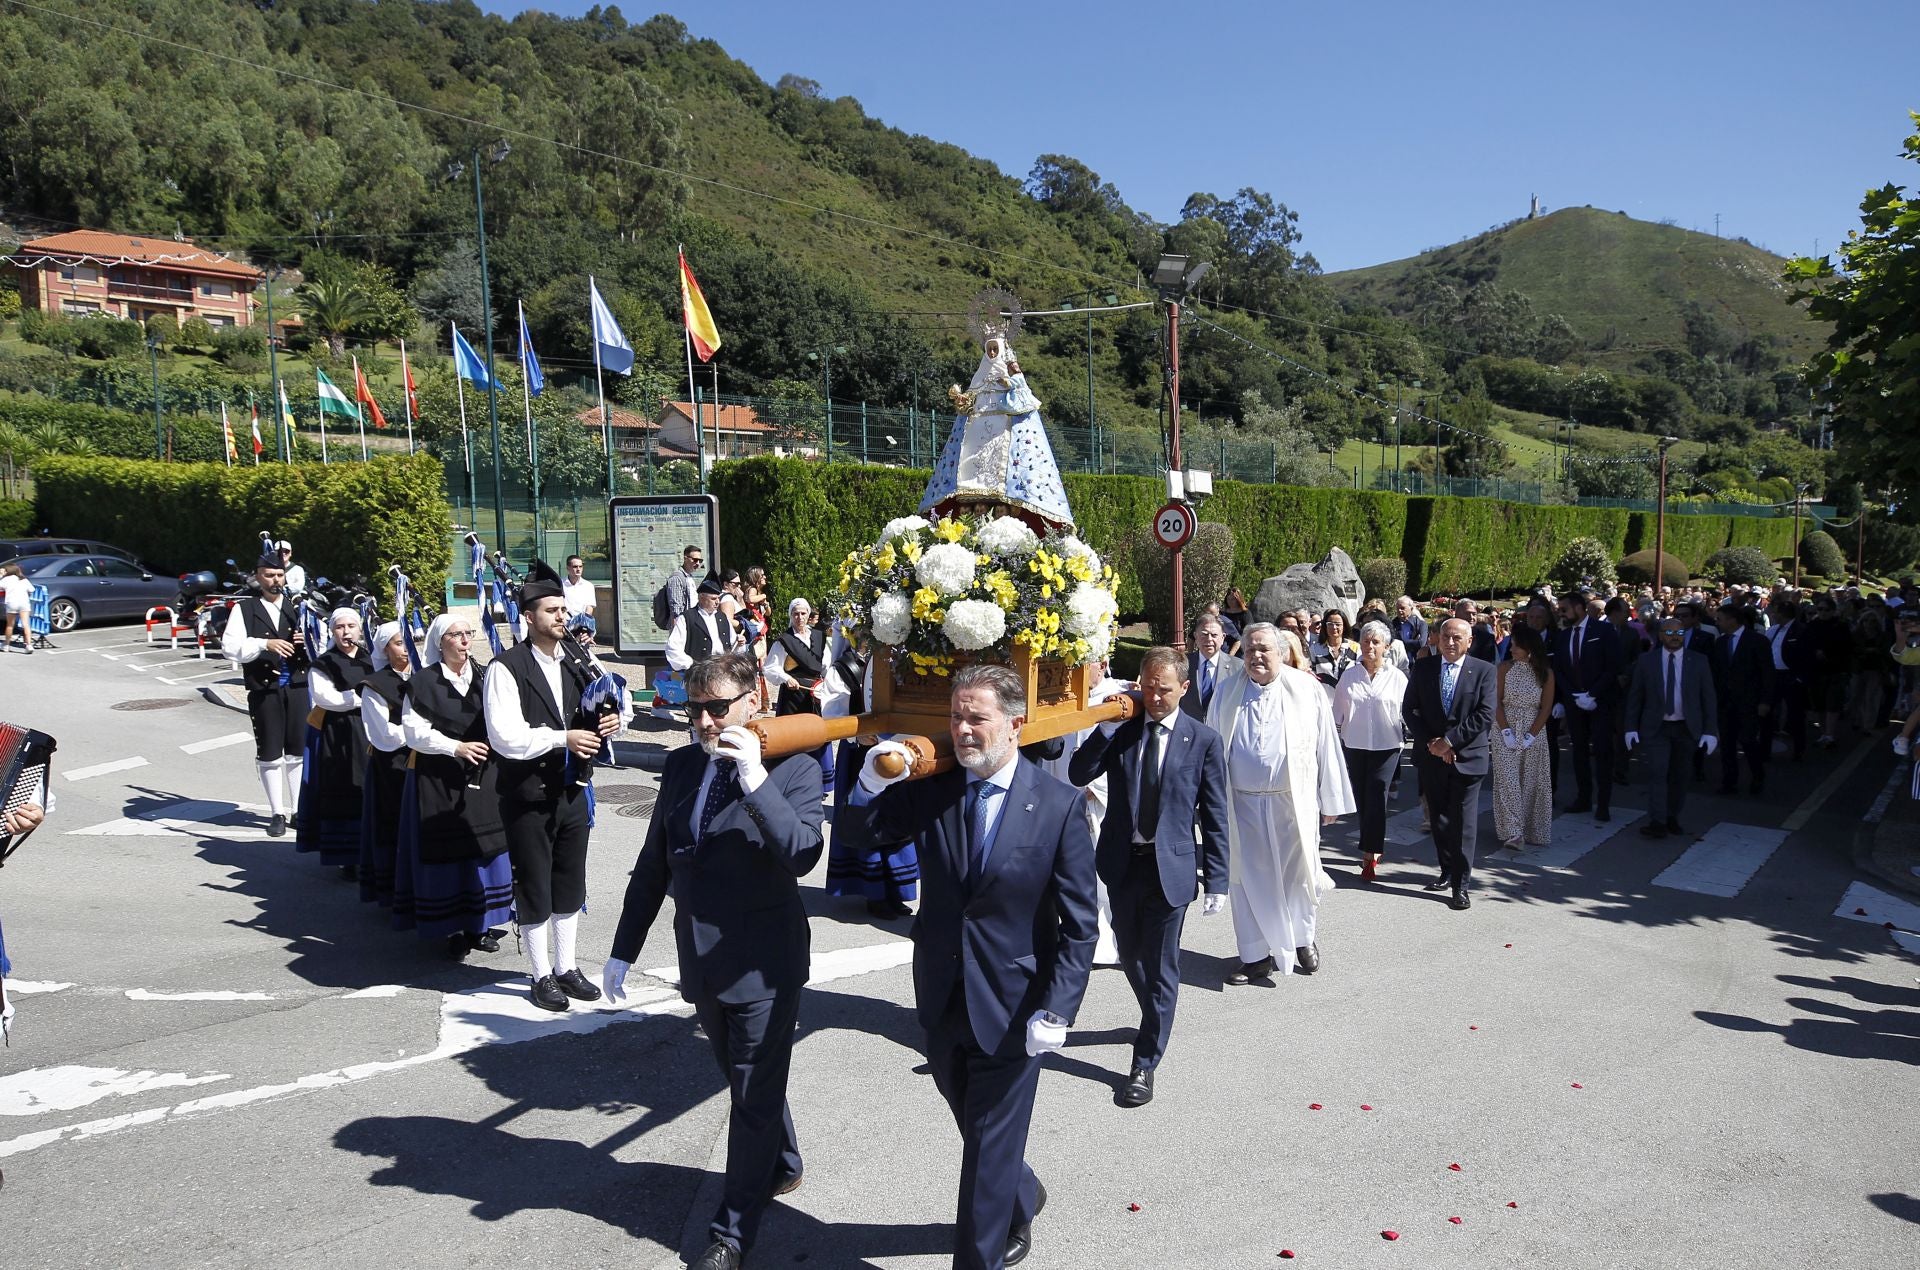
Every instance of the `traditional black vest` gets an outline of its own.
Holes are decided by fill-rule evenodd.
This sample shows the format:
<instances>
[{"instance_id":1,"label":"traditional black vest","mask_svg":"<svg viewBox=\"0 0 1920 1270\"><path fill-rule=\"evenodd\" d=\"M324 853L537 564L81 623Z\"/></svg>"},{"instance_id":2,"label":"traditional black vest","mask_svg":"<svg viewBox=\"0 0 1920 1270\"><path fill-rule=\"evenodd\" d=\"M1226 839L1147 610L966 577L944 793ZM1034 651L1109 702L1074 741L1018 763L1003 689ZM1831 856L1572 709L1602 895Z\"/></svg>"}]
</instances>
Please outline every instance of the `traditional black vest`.
<instances>
[{"instance_id":1,"label":"traditional black vest","mask_svg":"<svg viewBox=\"0 0 1920 1270\"><path fill-rule=\"evenodd\" d=\"M410 680L402 682L402 691L416 712L438 732L457 741L487 741L487 733L484 720L484 680L487 667L475 664L471 683L464 696L454 690L436 665L415 672ZM399 683L397 675L390 668L376 674L368 683L379 692L378 680L391 675Z\"/></svg>"},{"instance_id":2,"label":"traditional black vest","mask_svg":"<svg viewBox=\"0 0 1920 1270\"><path fill-rule=\"evenodd\" d=\"M252 638L275 638L292 642L298 627L297 607L290 596L283 594L278 623L274 621L260 597L251 595L239 601L236 607L237 615L243 620L245 633ZM271 653L264 653L258 658L241 666L243 682L250 691L278 687L282 660ZM307 654L298 648L288 661L289 687L304 687L307 681Z\"/></svg>"},{"instance_id":3,"label":"traditional black vest","mask_svg":"<svg viewBox=\"0 0 1920 1270\"><path fill-rule=\"evenodd\" d=\"M373 672L370 656L363 650L350 658L337 647L328 649L312 662L312 672L321 675L341 693L361 689Z\"/></svg>"},{"instance_id":4,"label":"traditional black vest","mask_svg":"<svg viewBox=\"0 0 1920 1270\"><path fill-rule=\"evenodd\" d=\"M696 661L711 656L717 651L726 651L726 649L715 649L703 616L697 606L687 610L684 616L686 627L685 651ZM738 632L733 620L723 611L717 609L713 616L721 637L730 646Z\"/></svg>"},{"instance_id":5,"label":"traditional black vest","mask_svg":"<svg viewBox=\"0 0 1920 1270\"><path fill-rule=\"evenodd\" d=\"M531 726L566 730L590 725L580 720L579 703L583 686L580 674L563 659L560 669L561 701L553 701L546 678L535 659L531 642L513 646L492 662L494 673L507 673L514 680L524 721ZM542 801L560 797L567 784L565 747L559 748L531 761L500 759L501 775L499 789L501 797L525 801Z\"/></svg>"},{"instance_id":6,"label":"traditional black vest","mask_svg":"<svg viewBox=\"0 0 1920 1270\"><path fill-rule=\"evenodd\" d=\"M400 726L403 706L409 695L410 679L403 677L390 666L371 673L361 686L364 698L369 693L377 697L383 704L388 721L393 726Z\"/></svg>"},{"instance_id":7,"label":"traditional black vest","mask_svg":"<svg viewBox=\"0 0 1920 1270\"><path fill-rule=\"evenodd\" d=\"M785 670L791 678L803 686L810 688L818 684L826 672L825 656L827 633L824 627L814 626L804 638L791 630L780 636L777 642L785 655Z\"/></svg>"}]
</instances>

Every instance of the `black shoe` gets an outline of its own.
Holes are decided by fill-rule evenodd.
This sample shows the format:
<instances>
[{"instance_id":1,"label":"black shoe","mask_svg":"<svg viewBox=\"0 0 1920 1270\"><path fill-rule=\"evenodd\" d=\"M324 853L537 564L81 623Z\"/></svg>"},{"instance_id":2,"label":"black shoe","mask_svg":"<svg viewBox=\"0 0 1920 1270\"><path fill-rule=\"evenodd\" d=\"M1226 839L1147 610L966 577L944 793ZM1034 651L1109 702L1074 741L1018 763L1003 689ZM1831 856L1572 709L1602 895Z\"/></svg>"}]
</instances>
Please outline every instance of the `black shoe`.
<instances>
[{"instance_id":1,"label":"black shoe","mask_svg":"<svg viewBox=\"0 0 1920 1270\"><path fill-rule=\"evenodd\" d=\"M1456 888L1448 902L1449 908L1456 911L1464 911L1469 909L1471 905L1470 897L1464 888Z\"/></svg>"},{"instance_id":2,"label":"black shoe","mask_svg":"<svg viewBox=\"0 0 1920 1270\"><path fill-rule=\"evenodd\" d=\"M601 990L587 979L576 967L554 977L554 982L565 995L577 1001L588 1002L599 1000L602 995Z\"/></svg>"},{"instance_id":3,"label":"black shoe","mask_svg":"<svg viewBox=\"0 0 1920 1270\"><path fill-rule=\"evenodd\" d=\"M531 991L531 999L537 1007L554 1012L566 1012L570 1008L567 994L553 975L547 975L534 980Z\"/></svg>"},{"instance_id":4,"label":"black shoe","mask_svg":"<svg viewBox=\"0 0 1920 1270\"><path fill-rule=\"evenodd\" d=\"M1428 892L1435 892L1448 889L1453 886L1453 880L1450 875L1443 873L1435 880L1423 885L1421 889Z\"/></svg>"},{"instance_id":5,"label":"black shoe","mask_svg":"<svg viewBox=\"0 0 1920 1270\"><path fill-rule=\"evenodd\" d=\"M1600 808L1594 812L1594 818L1597 823L1609 823L1611 818L1609 810L1605 808Z\"/></svg>"},{"instance_id":6,"label":"black shoe","mask_svg":"<svg viewBox=\"0 0 1920 1270\"><path fill-rule=\"evenodd\" d=\"M1650 839L1661 839L1667 837L1669 832L1663 824L1649 823L1642 826L1639 831L1641 835Z\"/></svg>"},{"instance_id":7,"label":"black shoe","mask_svg":"<svg viewBox=\"0 0 1920 1270\"><path fill-rule=\"evenodd\" d=\"M1764 781L1763 777L1759 775L1752 776L1749 786L1749 793L1753 795L1760 795L1763 791L1764 785Z\"/></svg>"},{"instance_id":8,"label":"black shoe","mask_svg":"<svg viewBox=\"0 0 1920 1270\"><path fill-rule=\"evenodd\" d=\"M1312 974L1321 966L1321 958L1316 942L1296 949L1296 961L1297 967L1303 974Z\"/></svg>"},{"instance_id":9,"label":"black shoe","mask_svg":"<svg viewBox=\"0 0 1920 1270\"><path fill-rule=\"evenodd\" d=\"M1004 1266L1012 1266L1025 1259L1031 1249L1031 1220L1025 1224L1017 1226L1010 1232L1003 1260ZM1037 1193L1033 1218L1037 1218L1045 1206L1047 1197L1044 1185L1036 1179Z\"/></svg>"},{"instance_id":10,"label":"black shoe","mask_svg":"<svg viewBox=\"0 0 1920 1270\"><path fill-rule=\"evenodd\" d=\"M271 817L266 833L270 837L278 838L285 836L288 826L288 821L286 815L276 814Z\"/></svg>"},{"instance_id":11,"label":"black shoe","mask_svg":"<svg viewBox=\"0 0 1920 1270\"><path fill-rule=\"evenodd\" d=\"M1154 1070L1135 1066L1131 1070L1126 1083L1116 1096L1117 1105L1130 1108L1142 1106L1151 1101L1153 1094Z\"/></svg>"},{"instance_id":12,"label":"black shoe","mask_svg":"<svg viewBox=\"0 0 1920 1270\"><path fill-rule=\"evenodd\" d=\"M463 960L472 947L467 935L457 933L448 937L446 944L448 955L456 960Z\"/></svg>"},{"instance_id":13,"label":"black shoe","mask_svg":"<svg viewBox=\"0 0 1920 1270\"><path fill-rule=\"evenodd\" d=\"M498 935L489 930L477 934L469 933L465 937L470 949L483 952L491 953L499 951L500 943Z\"/></svg>"},{"instance_id":14,"label":"black shoe","mask_svg":"<svg viewBox=\"0 0 1920 1270\"><path fill-rule=\"evenodd\" d=\"M724 1241L715 1240L691 1266L689 1270L739 1270L743 1263L740 1251Z\"/></svg>"},{"instance_id":15,"label":"black shoe","mask_svg":"<svg viewBox=\"0 0 1920 1270\"><path fill-rule=\"evenodd\" d=\"M912 909L899 900L869 900L866 904L868 915L879 920L893 920L912 916Z\"/></svg>"},{"instance_id":16,"label":"black shoe","mask_svg":"<svg viewBox=\"0 0 1920 1270\"><path fill-rule=\"evenodd\" d=\"M352 882L358 879L357 865L348 864L339 866L339 873L342 880Z\"/></svg>"},{"instance_id":17,"label":"black shoe","mask_svg":"<svg viewBox=\"0 0 1920 1270\"><path fill-rule=\"evenodd\" d=\"M798 1190L802 1184L804 1176L804 1168L790 1172L781 1172L776 1175L771 1194L775 1197L783 1196Z\"/></svg>"},{"instance_id":18,"label":"black shoe","mask_svg":"<svg viewBox=\"0 0 1920 1270\"><path fill-rule=\"evenodd\" d=\"M1270 979L1275 968L1274 958L1269 956L1257 962L1243 964L1239 969L1228 974L1225 979L1226 984L1243 985L1257 979Z\"/></svg>"},{"instance_id":19,"label":"black shoe","mask_svg":"<svg viewBox=\"0 0 1920 1270\"><path fill-rule=\"evenodd\" d=\"M1583 813L1591 810L1591 802L1587 799L1578 799L1565 809L1568 814L1574 814Z\"/></svg>"},{"instance_id":20,"label":"black shoe","mask_svg":"<svg viewBox=\"0 0 1920 1270\"><path fill-rule=\"evenodd\" d=\"M1685 836L1686 831L1676 818L1669 817L1665 823L1665 828L1670 834L1678 836Z\"/></svg>"}]
</instances>

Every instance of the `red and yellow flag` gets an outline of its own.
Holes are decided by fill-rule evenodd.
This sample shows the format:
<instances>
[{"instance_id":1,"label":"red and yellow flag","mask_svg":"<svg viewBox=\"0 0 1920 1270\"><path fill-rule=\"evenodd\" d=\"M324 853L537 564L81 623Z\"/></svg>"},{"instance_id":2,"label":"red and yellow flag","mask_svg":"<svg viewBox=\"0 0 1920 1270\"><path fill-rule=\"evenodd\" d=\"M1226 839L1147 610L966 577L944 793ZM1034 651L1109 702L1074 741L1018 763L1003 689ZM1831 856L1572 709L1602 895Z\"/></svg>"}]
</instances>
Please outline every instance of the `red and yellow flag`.
<instances>
[{"instance_id":1,"label":"red and yellow flag","mask_svg":"<svg viewBox=\"0 0 1920 1270\"><path fill-rule=\"evenodd\" d=\"M708 362L723 344L702 292L686 261L683 249L679 255L680 286L683 306L683 320L694 350L703 363Z\"/></svg>"},{"instance_id":2,"label":"red and yellow flag","mask_svg":"<svg viewBox=\"0 0 1920 1270\"><path fill-rule=\"evenodd\" d=\"M374 398L363 372L356 363L355 367L356 389L356 402L366 408L369 416L377 429L386 429L388 425L381 410Z\"/></svg>"},{"instance_id":3,"label":"red and yellow flag","mask_svg":"<svg viewBox=\"0 0 1920 1270\"><path fill-rule=\"evenodd\" d=\"M407 408L411 416L415 417L419 416L419 408L416 385L405 352L403 343L402 349L403 377Z\"/></svg>"}]
</instances>

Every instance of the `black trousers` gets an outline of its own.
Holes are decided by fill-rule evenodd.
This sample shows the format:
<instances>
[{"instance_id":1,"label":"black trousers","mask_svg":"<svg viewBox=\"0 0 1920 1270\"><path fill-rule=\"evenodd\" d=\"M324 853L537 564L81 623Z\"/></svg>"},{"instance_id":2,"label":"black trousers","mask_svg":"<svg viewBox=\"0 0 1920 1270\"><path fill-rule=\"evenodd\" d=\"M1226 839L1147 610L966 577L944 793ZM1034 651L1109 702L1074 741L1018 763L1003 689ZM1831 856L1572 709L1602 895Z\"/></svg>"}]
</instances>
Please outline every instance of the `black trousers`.
<instances>
[{"instance_id":1,"label":"black trousers","mask_svg":"<svg viewBox=\"0 0 1920 1270\"><path fill-rule=\"evenodd\" d=\"M977 1045L965 1004L963 987L958 983L945 1011L927 1035L929 1064L936 1086L951 1110L963 1140L953 1266L958 1270L1002 1270L1007 1239L1015 1227L1031 1222L1037 1203L1038 1183L1024 1157L1041 1062L1023 1055L1010 1060L986 1053Z\"/></svg>"},{"instance_id":2,"label":"black trousers","mask_svg":"<svg viewBox=\"0 0 1920 1270\"><path fill-rule=\"evenodd\" d=\"M1109 889L1113 930L1122 969L1141 1009L1141 1023L1135 1040L1133 1064L1150 1070L1156 1068L1166 1050L1174 1017L1179 986L1179 956L1186 906L1174 907L1167 902L1154 850L1150 847L1134 851L1120 885Z\"/></svg>"},{"instance_id":3,"label":"black trousers","mask_svg":"<svg viewBox=\"0 0 1920 1270\"><path fill-rule=\"evenodd\" d=\"M1738 703L1724 697L1720 703L1721 746L1719 751L1721 762L1723 788L1730 790L1738 785L1740 754L1745 753L1751 780L1756 784L1762 781L1771 747L1769 720L1758 715L1752 703Z\"/></svg>"},{"instance_id":4,"label":"black trousers","mask_svg":"<svg viewBox=\"0 0 1920 1270\"><path fill-rule=\"evenodd\" d=\"M1784 731L1790 741L1792 758L1804 758L1807 742L1808 684L1795 679L1789 672L1779 672L1777 676L1771 721L1773 734Z\"/></svg>"},{"instance_id":5,"label":"black trousers","mask_svg":"<svg viewBox=\"0 0 1920 1270\"><path fill-rule=\"evenodd\" d=\"M712 1240L728 1242L744 1252L752 1245L778 1174L799 1172L803 1165L786 1096L801 993L797 988L769 999L730 1004L707 998L694 1001L695 1011L731 1094L724 1193L709 1230Z\"/></svg>"},{"instance_id":6,"label":"black trousers","mask_svg":"<svg viewBox=\"0 0 1920 1270\"><path fill-rule=\"evenodd\" d=\"M1646 753L1650 821L1656 825L1677 819L1683 806L1692 764L1692 753L1698 749L1685 721L1668 721L1661 724L1659 730L1643 738L1642 743Z\"/></svg>"},{"instance_id":7,"label":"black trousers","mask_svg":"<svg viewBox=\"0 0 1920 1270\"><path fill-rule=\"evenodd\" d=\"M565 915L578 912L584 905L586 890L586 860L590 830L586 788L570 785L556 798L531 802L503 799L501 809L514 879L515 919L522 926L537 925L556 913Z\"/></svg>"},{"instance_id":8,"label":"black trousers","mask_svg":"<svg viewBox=\"0 0 1920 1270\"><path fill-rule=\"evenodd\" d=\"M1557 784L1561 761L1561 742L1564 730L1561 719L1550 716L1545 729L1545 740L1548 747L1549 767L1549 801L1557 798Z\"/></svg>"},{"instance_id":9,"label":"black trousers","mask_svg":"<svg viewBox=\"0 0 1920 1270\"><path fill-rule=\"evenodd\" d=\"M1604 704L1590 712L1570 703L1567 707L1566 722L1570 745L1570 756L1574 769L1578 803L1591 805L1596 811L1609 811L1614 776L1613 757L1615 726L1612 711Z\"/></svg>"},{"instance_id":10,"label":"black trousers","mask_svg":"<svg viewBox=\"0 0 1920 1270\"><path fill-rule=\"evenodd\" d=\"M1372 751L1343 748L1347 769L1358 807L1359 851L1377 855L1383 853L1388 815L1388 802L1391 785L1402 753L1399 749Z\"/></svg>"},{"instance_id":11,"label":"black trousers","mask_svg":"<svg viewBox=\"0 0 1920 1270\"><path fill-rule=\"evenodd\" d=\"M303 756L306 735L307 693L304 686L276 687L247 689L247 705L256 745L256 761L263 762Z\"/></svg>"},{"instance_id":12,"label":"black trousers","mask_svg":"<svg viewBox=\"0 0 1920 1270\"><path fill-rule=\"evenodd\" d=\"M1462 889L1466 889L1473 866L1479 814L1478 792L1483 776L1462 774L1456 767L1429 757L1422 765L1425 777L1432 833L1441 872Z\"/></svg>"}]
</instances>

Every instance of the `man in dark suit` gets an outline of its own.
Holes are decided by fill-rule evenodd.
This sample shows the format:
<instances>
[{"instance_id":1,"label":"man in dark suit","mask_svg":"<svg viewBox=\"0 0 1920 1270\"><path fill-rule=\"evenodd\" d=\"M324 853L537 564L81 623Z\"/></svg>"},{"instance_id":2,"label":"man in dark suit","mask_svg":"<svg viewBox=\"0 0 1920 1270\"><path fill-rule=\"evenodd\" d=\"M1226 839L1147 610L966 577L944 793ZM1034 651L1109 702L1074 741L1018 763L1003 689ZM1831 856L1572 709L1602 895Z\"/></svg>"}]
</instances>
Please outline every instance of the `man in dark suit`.
<instances>
[{"instance_id":1,"label":"man in dark suit","mask_svg":"<svg viewBox=\"0 0 1920 1270\"><path fill-rule=\"evenodd\" d=\"M1714 673L1721 738L1721 794L1737 793L1740 753L1747 754L1751 794L1761 792L1770 746L1770 722L1776 675L1771 648L1764 635L1751 628L1748 609L1730 600L1717 610L1719 636L1711 647L1710 660Z\"/></svg>"},{"instance_id":2,"label":"man in dark suit","mask_svg":"<svg viewBox=\"0 0 1920 1270\"><path fill-rule=\"evenodd\" d=\"M610 1000L620 1003L625 979L666 896L673 896L681 995L692 1004L731 1093L725 1188L710 1228L711 1242L694 1270L738 1270L770 1199L798 1188L804 1171L786 1095L799 1002L809 971L809 928L797 881L815 867L822 849L822 770L812 754L795 754L766 767L757 737L743 726L756 714L756 666L750 655L732 652L697 661L687 672L688 709L699 744L672 751L663 770L656 808L630 882L602 984Z\"/></svg>"},{"instance_id":3,"label":"man in dark suit","mask_svg":"<svg viewBox=\"0 0 1920 1270\"><path fill-rule=\"evenodd\" d=\"M1787 593L1775 598L1769 609L1772 623L1767 632L1775 674L1772 720L1774 731L1785 730L1790 742L1792 758L1797 761L1803 759L1807 745L1807 714L1810 688L1817 665L1818 636L1801 612L1796 594Z\"/></svg>"},{"instance_id":4,"label":"man in dark suit","mask_svg":"<svg viewBox=\"0 0 1920 1270\"><path fill-rule=\"evenodd\" d=\"M1614 714L1618 701L1620 677L1626 663L1611 625L1589 612L1591 593L1583 589L1561 598L1562 614L1566 624L1553 645L1551 659L1556 676L1556 693L1566 695L1565 717L1576 781L1576 799L1566 810L1576 813L1591 810L1597 822L1609 822L1614 769L1613 760Z\"/></svg>"},{"instance_id":5,"label":"man in dark suit","mask_svg":"<svg viewBox=\"0 0 1920 1270\"><path fill-rule=\"evenodd\" d=\"M1712 625L1704 620L1707 616L1704 602L1687 600L1673 606L1672 615L1678 619L1683 630L1682 645L1684 651L1706 655L1711 663L1713 647L1718 634ZM1706 777L1706 751L1697 747L1693 753L1693 775L1700 780Z\"/></svg>"},{"instance_id":6,"label":"man in dark suit","mask_svg":"<svg viewBox=\"0 0 1920 1270\"><path fill-rule=\"evenodd\" d=\"M1234 676L1244 674L1244 666L1240 659L1226 652L1226 639L1222 619L1204 614L1194 625L1192 632L1193 648L1187 658L1187 680L1193 687L1180 697L1179 707L1192 718L1203 721L1214 692Z\"/></svg>"},{"instance_id":7,"label":"man in dark suit","mask_svg":"<svg viewBox=\"0 0 1920 1270\"><path fill-rule=\"evenodd\" d=\"M1107 806L1096 851L1096 870L1108 889L1119 960L1142 1011L1129 1077L1116 1099L1121 1106L1138 1107L1152 1099L1154 1076L1170 1037L1179 985L1180 939L1187 907L1204 884L1203 915L1224 912L1228 887L1227 802L1223 747L1219 735L1178 708L1190 689L1181 655L1170 647L1155 647L1145 653L1138 672L1143 713L1122 724L1104 724L1081 744L1067 766L1070 781L1082 788L1103 774L1108 777ZM1196 871L1195 824L1201 842Z\"/></svg>"},{"instance_id":8,"label":"man in dark suit","mask_svg":"<svg viewBox=\"0 0 1920 1270\"><path fill-rule=\"evenodd\" d=\"M1700 750L1711 756L1718 744L1717 695L1708 658L1701 653L1684 651L1685 629L1678 617L1670 616L1658 623L1660 647L1643 654L1636 663L1626 705L1624 740L1627 750L1644 743L1649 767L1650 805L1648 823L1641 828L1642 835L1655 839L1685 832L1678 818L1684 802L1692 752Z\"/></svg>"},{"instance_id":9,"label":"man in dark suit","mask_svg":"<svg viewBox=\"0 0 1920 1270\"><path fill-rule=\"evenodd\" d=\"M1097 933L1094 855L1081 794L1041 771L1017 752L1027 706L1024 683L1007 667L975 664L954 676L949 729L957 768L907 785L880 772L887 756L911 757L904 745L884 740L869 754L848 806L836 814L836 830L856 851L912 839L918 848L924 883L922 906L913 926L915 995L933 1079L952 1111L963 1139L954 1265L965 1270L992 1270L1024 1260L1031 1246L1031 1223L1045 1204L1045 1190L1023 1160L1042 1054L1061 1048L1085 992Z\"/></svg>"},{"instance_id":10,"label":"man in dark suit","mask_svg":"<svg viewBox=\"0 0 1920 1270\"><path fill-rule=\"evenodd\" d=\"M1478 789L1489 768L1494 717L1495 667L1466 655L1472 637L1468 623L1456 618L1442 624L1437 641L1439 656L1423 659L1411 668L1409 687L1403 702L1403 720L1412 737L1414 758L1421 767L1421 786L1427 803L1440 871L1439 878L1422 889L1435 891L1452 888L1450 907L1458 911L1470 908L1469 888L1478 824Z\"/></svg>"},{"instance_id":11,"label":"man in dark suit","mask_svg":"<svg viewBox=\"0 0 1920 1270\"><path fill-rule=\"evenodd\" d=\"M1463 597L1454 604L1454 616L1469 623L1471 634L1468 656L1492 664L1497 660L1497 638L1490 623L1483 624L1477 602Z\"/></svg>"}]
</instances>

